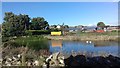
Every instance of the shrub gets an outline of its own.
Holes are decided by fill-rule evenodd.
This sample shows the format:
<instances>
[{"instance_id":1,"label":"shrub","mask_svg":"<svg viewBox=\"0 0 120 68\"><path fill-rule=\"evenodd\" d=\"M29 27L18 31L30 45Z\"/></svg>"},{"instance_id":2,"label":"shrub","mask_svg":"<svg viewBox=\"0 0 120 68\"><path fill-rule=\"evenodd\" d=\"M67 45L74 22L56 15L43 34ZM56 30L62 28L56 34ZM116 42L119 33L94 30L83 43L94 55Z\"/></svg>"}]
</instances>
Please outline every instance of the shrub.
<instances>
[{"instance_id":1,"label":"shrub","mask_svg":"<svg viewBox=\"0 0 120 68\"><path fill-rule=\"evenodd\" d=\"M117 32L117 30L112 30L112 32Z\"/></svg>"},{"instance_id":2,"label":"shrub","mask_svg":"<svg viewBox=\"0 0 120 68\"><path fill-rule=\"evenodd\" d=\"M53 31L61 31L61 29L53 28L52 29L48 30L52 32Z\"/></svg>"},{"instance_id":3,"label":"shrub","mask_svg":"<svg viewBox=\"0 0 120 68\"><path fill-rule=\"evenodd\" d=\"M48 30L27 30L26 33L28 35L37 35L46 34L50 34L50 31Z\"/></svg>"},{"instance_id":4,"label":"shrub","mask_svg":"<svg viewBox=\"0 0 120 68\"><path fill-rule=\"evenodd\" d=\"M42 36L30 36L32 37L27 37L23 38L25 37L20 37L15 40L15 44L16 42L18 46L25 46L26 48L26 46L34 50L47 49L48 49L48 40Z\"/></svg>"},{"instance_id":5,"label":"shrub","mask_svg":"<svg viewBox=\"0 0 120 68\"><path fill-rule=\"evenodd\" d=\"M2 37L2 42L7 42L9 39L9 37Z\"/></svg>"}]
</instances>

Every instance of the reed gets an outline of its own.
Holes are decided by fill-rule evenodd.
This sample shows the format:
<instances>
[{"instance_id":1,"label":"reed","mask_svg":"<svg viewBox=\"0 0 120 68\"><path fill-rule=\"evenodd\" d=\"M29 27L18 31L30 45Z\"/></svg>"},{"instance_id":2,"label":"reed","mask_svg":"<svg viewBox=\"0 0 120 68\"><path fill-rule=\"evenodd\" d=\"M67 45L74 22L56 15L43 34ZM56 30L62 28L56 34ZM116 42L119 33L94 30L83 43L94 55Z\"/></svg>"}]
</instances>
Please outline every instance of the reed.
<instances>
[{"instance_id":1,"label":"reed","mask_svg":"<svg viewBox=\"0 0 120 68\"><path fill-rule=\"evenodd\" d=\"M26 47L26 45L29 49L30 48L34 50L46 49L50 48L48 46L48 40L42 36L32 36L28 37L18 37L17 40L16 38L14 42L17 44L14 46L22 46Z\"/></svg>"}]
</instances>

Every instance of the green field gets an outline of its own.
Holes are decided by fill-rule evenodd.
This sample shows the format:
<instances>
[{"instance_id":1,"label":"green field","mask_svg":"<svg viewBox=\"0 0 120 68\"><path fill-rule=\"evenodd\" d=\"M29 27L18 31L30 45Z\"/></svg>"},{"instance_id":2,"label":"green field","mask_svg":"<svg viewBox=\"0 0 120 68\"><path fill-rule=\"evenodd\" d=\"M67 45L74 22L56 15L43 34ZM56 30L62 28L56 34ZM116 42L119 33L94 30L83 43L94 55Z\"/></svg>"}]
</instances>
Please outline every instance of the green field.
<instances>
[{"instance_id":1,"label":"green field","mask_svg":"<svg viewBox=\"0 0 120 68\"><path fill-rule=\"evenodd\" d=\"M79 32L79 35L82 36L106 36L104 35L109 36L118 36L118 32L106 32L102 33L92 32L87 33L89 32Z\"/></svg>"}]
</instances>

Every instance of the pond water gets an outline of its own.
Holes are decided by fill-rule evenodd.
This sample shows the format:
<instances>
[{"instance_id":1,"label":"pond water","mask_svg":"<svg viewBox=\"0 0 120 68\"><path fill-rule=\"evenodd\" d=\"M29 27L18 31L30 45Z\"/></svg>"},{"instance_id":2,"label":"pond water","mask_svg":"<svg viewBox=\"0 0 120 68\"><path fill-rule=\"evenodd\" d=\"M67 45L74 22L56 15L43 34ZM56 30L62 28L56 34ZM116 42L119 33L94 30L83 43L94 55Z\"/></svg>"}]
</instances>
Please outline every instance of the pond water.
<instances>
[{"instance_id":1,"label":"pond water","mask_svg":"<svg viewBox=\"0 0 120 68\"><path fill-rule=\"evenodd\" d=\"M93 56L98 55L96 56L101 55L109 55L110 54L116 56L120 56L118 55L119 51L119 49L120 45L119 47L118 42L110 41L102 41L94 42L90 41L92 42L86 41L64 41L60 40L54 41L56 40L50 40L49 42L50 48L49 46L49 51L52 53L57 52L61 52L66 55L69 55L73 53L85 54L86 55L91 56L95 55Z\"/></svg>"}]
</instances>

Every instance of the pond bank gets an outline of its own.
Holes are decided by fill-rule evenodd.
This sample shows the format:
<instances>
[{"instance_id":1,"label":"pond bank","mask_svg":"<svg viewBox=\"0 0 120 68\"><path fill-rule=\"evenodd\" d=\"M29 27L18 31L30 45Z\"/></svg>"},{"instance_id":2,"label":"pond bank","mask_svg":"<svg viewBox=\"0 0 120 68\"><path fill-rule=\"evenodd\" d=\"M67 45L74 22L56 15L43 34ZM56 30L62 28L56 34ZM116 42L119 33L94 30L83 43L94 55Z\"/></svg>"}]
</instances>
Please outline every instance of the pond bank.
<instances>
[{"instance_id":1,"label":"pond bank","mask_svg":"<svg viewBox=\"0 0 120 68\"><path fill-rule=\"evenodd\" d=\"M109 36L105 35L101 36L103 35L99 36L79 36L75 35L71 36L66 35L68 36L53 36L48 35L44 36L44 37L51 40L71 40L75 41L73 40L78 41L118 41L119 36Z\"/></svg>"},{"instance_id":2,"label":"pond bank","mask_svg":"<svg viewBox=\"0 0 120 68\"><path fill-rule=\"evenodd\" d=\"M55 53L51 55L46 58L45 58L42 56L40 56L40 59L33 61L26 61L26 63L25 63L26 65L23 65L27 67L27 66L30 67L36 67L37 65L37 68L71 68L75 67L76 68L76 66L81 68L81 67L83 68L87 67L88 68L102 68L100 67L105 68L112 68L116 67L119 68L120 66L119 67L120 63L120 58L118 57L117 57L110 55L105 57L101 56L89 57L84 56L86 55L78 55L74 56L72 55L67 58L63 58L65 57L62 55L61 56L59 52L57 53ZM13 59L12 61L12 58L6 58L6 61L4 58L2 62L4 63L4 62L8 65L3 65L3 68L6 68L6 66L16 66L15 68L17 67L21 68L20 67L22 68L21 63L22 62L18 59L22 59L20 58L21 54L20 56L19 54L17 59ZM10 67L12 68L14 67ZM13 62L14 61L16 62ZM16 65L13 65L14 64Z\"/></svg>"},{"instance_id":3,"label":"pond bank","mask_svg":"<svg viewBox=\"0 0 120 68\"><path fill-rule=\"evenodd\" d=\"M115 68L113 67L119 68L120 66L119 67L120 63L120 58L118 57L117 57L110 55L106 57L99 56L93 57L87 57L83 55L72 56L72 54L70 57L64 60L65 66L68 68L73 68L73 67L77 68L75 67L80 68L87 68L85 67L90 68Z\"/></svg>"}]
</instances>

